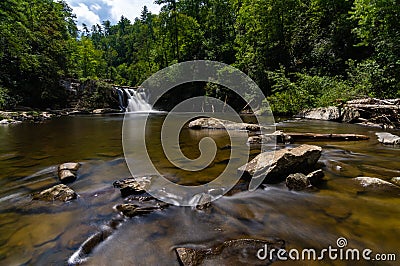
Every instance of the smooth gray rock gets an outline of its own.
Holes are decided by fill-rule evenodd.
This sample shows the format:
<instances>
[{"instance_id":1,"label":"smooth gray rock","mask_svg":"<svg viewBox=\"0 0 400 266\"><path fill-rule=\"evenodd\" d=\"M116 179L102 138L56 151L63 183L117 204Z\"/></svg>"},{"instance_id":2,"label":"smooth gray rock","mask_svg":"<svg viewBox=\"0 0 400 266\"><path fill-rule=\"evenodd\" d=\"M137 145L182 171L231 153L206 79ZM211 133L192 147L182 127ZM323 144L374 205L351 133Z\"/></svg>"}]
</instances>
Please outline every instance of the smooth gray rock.
<instances>
[{"instance_id":1,"label":"smooth gray rock","mask_svg":"<svg viewBox=\"0 0 400 266\"><path fill-rule=\"evenodd\" d=\"M275 131L275 132L271 134L267 134L252 136L249 137L247 143L250 145L258 145L272 143L290 143L291 141L291 137L288 135L287 135L281 131Z\"/></svg>"},{"instance_id":2,"label":"smooth gray rock","mask_svg":"<svg viewBox=\"0 0 400 266\"><path fill-rule=\"evenodd\" d=\"M378 141L382 143L382 144L391 145L400 145L400 137L396 135L386 132L378 132L374 134L376 134L378 138Z\"/></svg>"},{"instance_id":3,"label":"smooth gray rock","mask_svg":"<svg viewBox=\"0 0 400 266\"><path fill-rule=\"evenodd\" d=\"M191 121L188 125L189 128L194 129L216 129L237 130L258 131L260 131L263 127L260 126L256 124L240 123L224 120L213 118L198 118L198 119Z\"/></svg>"},{"instance_id":4,"label":"smooth gray rock","mask_svg":"<svg viewBox=\"0 0 400 266\"><path fill-rule=\"evenodd\" d=\"M378 192L383 192L387 195L390 195L386 193L393 193L397 195L400 195L400 187L389 182L383 180L379 178L367 177L358 177L353 179L361 184L362 190L358 191L360 192L375 192L380 193Z\"/></svg>"},{"instance_id":5,"label":"smooth gray rock","mask_svg":"<svg viewBox=\"0 0 400 266\"><path fill-rule=\"evenodd\" d=\"M297 117L308 119L321 120L332 121L336 121L340 120L341 117L339 108L331 106L332 107L324 107L309 109L302 111L299 115L298 113Z\"/></svg>"},{"instance_id":6,"label":"smooth gray rock","mask_svg":"<svg viewBox=\"0 0 400 266\"><path fill-rule=\"evenodd\" d=\"M41 192L34 194L33 197L34 200L51 201L61 201L65 202L77 198L77 193L67 186L63 184L59 184L59 185L54 186Z\"/></svg>"},{"instance_id":7,"label":"smooth gray rock","mask_svg":"<svg viewBox=\"0 0 400 266\"><path fill-rule=\"evenodd\" d=\"M274 183L284 181L289 174L298 173L307 173L314 167L321 155L322 148L318 146L304 144L292 149L287 148L273 152L265 152L260 154L248 163L239 168L239 171L244 171L245 174L252 176L265 175L264 183Z\"/></svg>"}]
</instances>

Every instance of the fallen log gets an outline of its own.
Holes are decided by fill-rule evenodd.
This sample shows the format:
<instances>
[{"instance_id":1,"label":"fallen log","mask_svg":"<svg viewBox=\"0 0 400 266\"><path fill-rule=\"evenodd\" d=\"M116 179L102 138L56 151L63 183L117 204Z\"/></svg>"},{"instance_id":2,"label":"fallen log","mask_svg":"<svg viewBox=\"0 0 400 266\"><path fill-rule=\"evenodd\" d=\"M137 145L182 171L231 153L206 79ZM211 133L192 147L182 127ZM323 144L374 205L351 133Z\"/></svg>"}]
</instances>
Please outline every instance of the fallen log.
<instances>
[{"instance_id":1,"label":"fallen log","mask_svg":"<svg viewBox=\"0 0 400 266\"><path fill-rule=\"evenodd\" d=\"M369 137L365 135L351 134L328 134L306 133L284 133L285 135L290 137L291 141L311 140L318 141L354 141L367 140L370 138Z\"/></svg>"},{"instance_id":2,"label":"fallen log","mask_svg":"<svg viewBox=\"0 0 400 266\"><path fill-rule=\"evenodd\" d=\"M307 133L285 133L281 131L277 131L272 134L268 134L252 136L249 137L247 143L250 145L259 145L262 143L267 144L265 143L270 143L274 142L287 144L288 143L292 143L296 141L357 141L368 140L369 136L364 135L352 134L329 134Z\"/></svg>"}]
</instances>

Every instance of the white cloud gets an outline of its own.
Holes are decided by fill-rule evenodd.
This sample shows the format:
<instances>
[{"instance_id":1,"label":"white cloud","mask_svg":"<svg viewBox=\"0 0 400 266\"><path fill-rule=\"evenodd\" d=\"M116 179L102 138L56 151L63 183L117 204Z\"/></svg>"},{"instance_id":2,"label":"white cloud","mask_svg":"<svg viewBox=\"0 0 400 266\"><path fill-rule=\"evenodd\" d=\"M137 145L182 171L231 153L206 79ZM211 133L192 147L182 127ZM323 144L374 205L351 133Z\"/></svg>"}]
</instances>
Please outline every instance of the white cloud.
<instances>
[{"instance_id":1,"label":"white cloud","mask_svg":"<svg viewBox=\"0 0 400 266\"><path fill-rule=\"evenodd\" d=\"M90 10L88 6L87 5L83 3L79 3L77 6L71 5L72 8L74 13L76 14L78 23L78 28L82 30L82 23L86 24L90 29L90 25L101 24L100 17L93 10L95 9Z\"/></svg>"},{"instance_id":2,"label":"white cloud","mask_svg":"<svg viewBox=\"0 0 400 266\"><path fill-rule=\"evenodd\" d=\"M154 0L102 0L104 4L110 7L110 12L111 18L110 20L115 22L120 20L121 16L123 16L133 21L136 17L140 17L141 12L145 4L152 13L159 13L160 9L159 5L154 4Z\"/></svg>"},{"instance_id":3,"label":"white cloud","mask_svg":"<svg viewBox=\"0 0 400 266\"><path fill-rule=\"evenodd\" d=\"M96 3L97 4L92 4L90 7L91 10L98 11L102 8L101 7L100 5Z\"/></svg>"},{"instance_id":4,"label":"white cloud","mask_svg":"<svg viewBox=\"0 0 400 266\"><path fill-rule=\"evenodd\" d=\"M140 17L142 9L146 5L149 11L157 15L162 7L154 3L154 0L65 0L73 10L73 12L77 17L77 24L79 29L82 29L82 23L85 23L89 28L95 24L101 24L102 21L109 20L114 24L118 22L122 15L133 22L136 17Z\"/></svg>"}]
</instances>

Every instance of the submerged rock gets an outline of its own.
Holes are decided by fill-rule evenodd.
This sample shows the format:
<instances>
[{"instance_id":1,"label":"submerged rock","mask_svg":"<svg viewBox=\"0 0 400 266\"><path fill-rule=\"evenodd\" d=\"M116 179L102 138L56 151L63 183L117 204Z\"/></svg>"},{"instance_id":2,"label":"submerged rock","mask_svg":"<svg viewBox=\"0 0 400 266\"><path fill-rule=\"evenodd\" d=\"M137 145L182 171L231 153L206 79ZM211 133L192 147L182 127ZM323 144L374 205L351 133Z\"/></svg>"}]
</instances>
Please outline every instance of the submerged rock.
<instances>
[{"instance_id":1,"label":"submerged rock","mask_svg":"<svg viewBox=\"0 0 400 266\"><path fill-rule=\"evenodd\" d=\"M60 184L33 195L33 199L35 200L50 201L61 201L65 202L77 198L77 193L67 186L63 184Z\"/></svg>"},{"instance_id":2,"label":"submerged rock","mask_svg":"<svg viewBox=\"0 0 400 266\"><path fill-rule=\"evenodd\" d=\"M368 191L375 192L393 192L399 195L400 191L400 187L389 182L383 180L379 178L367 177L356 177L355 180L360 183L363 189L363 190L358 192L370 192Z\"/></svg>"},{"instance_id":3,"label":"submerged rock","mask_svg":"<svg viewBox=\"0 0 400 266\"><path fill-rule=\"evenodd\" d=\"M198 119L191 121L188 125L189 128L194 129L216 129L237 130L258 131L260 131L263 127L260 126L256 124L240 123L224 120L213 118L198 118Z\"/></svg>"},{"instance_id":4,"label":"submerged rock","mask_svg":"<svg viewBox=\"0 0 400 266\"><path fill-rule=\"evenodd\" d=\"M265 152L260 154L248 163L238 169L251 176L258 175L265 175L264 183L274 183L283 181L289 174L298 173L307 173L314 167L321 155L322 148L318 146L305 144L292 149L287 148L273 152Z\"/></svg>"},{"instance_id":5,"label":"submerged rock","mask_svg":"<svg viewBox=\"0 0 400 266\"><path fill-rule=\"evenodd\" d=\"M393 177L391 180L391 182L395 184L396 185L400 186L400 177Z\"/></svg>"},{"instance_id":6,"label":"submerged rock","mask_svg":"<svg viewBox=\"0 0 400 266\"><path fill-rule=\"evenodd\" d=\"M88 256L98 245L104 241L110 236L112 235L113 231L113 229L109 227L105 227L100 231L94 234L87 239L79 248L68 260L68 265L79 265L86 261Z\"/></svg>"},{"instance_id":7,"label":"submerged rock","mask_svg":"<svg viewBox=\"0 0 400 266\"><path fill-rule=\"evenodd\" d=\"M321 120L334 121L338 121L341 117L339 108L331 106L332 107L325 107L309 109L303 111L296 116L298 117L308 119Z\"/></svg>"},{"instance_id":8,"label":"submerged rock","mask_svg":"<svg viewBox=\"0 0 400 266\"><path fill-rule=\"evenodd\" d=\"M383 144L390 145L400 145L400 137L396 135L386 132L377 132L379 133L375 133L379 139L377 140Z\"/></svg>"},{"instance_id":9,"label":"submerged rock","mask_svg":"<svg viewBox=\"0 0 400 266\"><path fill-rule=\"evenodd\" d=\"M284 241L279 239L273 240L241 239L229 240L209 248L198 248L180 247L176 248L176 251L180 264L185 266L208 265L269 265L278 259L276 254L277 250L284 249L285 245ZM273 255L269 252L274 249Z\"/></svg>"},{"instance_id":10,"label":"submerged rock","mask_svg":"<svg viewBox=\"0 0 400 266\"><path fill-rule=\"evenodd\" d=\"M151 185L151 181L152 177L150 176L146 176L142 177L132 177L124 179L119 180L114 182L113 185L115 188L119 188L122 196L124 197L135 194L141 194L145 193L147 188Z\"/></svg>"},{"instance_id":11,"label":"submerged rock","mask_svg":"<svg viewBox=\"0 0 400 266\"><path fill-rule=\"evenodd\" d=\"M124 215L128 217L132 217L140 215L142 215L150 213L154 211L161 210L167 207L168 205L169 204L158 202L153 205L147 204L149 205L140 206L132 203L122 204L115 206L115 209L120 212Z\"/></svg>"}]
</instances>

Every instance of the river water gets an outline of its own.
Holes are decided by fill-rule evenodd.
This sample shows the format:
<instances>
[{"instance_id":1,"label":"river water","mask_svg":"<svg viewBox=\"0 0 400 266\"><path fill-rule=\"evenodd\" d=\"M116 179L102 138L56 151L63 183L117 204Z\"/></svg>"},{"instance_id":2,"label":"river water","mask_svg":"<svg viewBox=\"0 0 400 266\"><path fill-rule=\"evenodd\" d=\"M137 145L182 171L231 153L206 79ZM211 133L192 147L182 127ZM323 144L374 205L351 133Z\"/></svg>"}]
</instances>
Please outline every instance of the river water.
<instances>
[{"instance_id":1,"label":"river water","mask_svg":"<svg viewBox=\"0 0 400 266\"><path fill-rule=\"evenodd\" d=\"M306 142L322 146L323 150L321 158L326 181L314 191L300 192L289 191L281 184L263 187L253 192L245 191L216 200L208 210L200 211L175 206L143 216L127 219L112 235L93 250L85 265L179 265L174 248L180 246L208 247L226 240L239 238L284 239L287 249L314 248L320 250L335 245L339 236L347 239L349 248L370 249L375 253L396 253L399 261L400 240L400 198L398 193L372 191L361 193L362 189L352 178L359 176L379 177L387 181L400 174L400 162L399 149L379 144L374 134L378 129L354 125L320 121L282 120L276 127L287 132L350 133L365 134L371 137L369 141L351 142ZM112 183L116 180L131 176L123 156L121 140L123 115L109 115L105 116L82 116L57 118L41 124L25 123L0 127L0 265L38 264L49 265L65 265L72 255L88 237L97 232L117 214L113 207L124 202L118 189L113 188ZM149 121L147 146L153 161L170 180L187 185L206 183L223 170L229 155L229 149L221 149L230 143L224 131L194 131L186 128L180 133L181 148L188 157L195 158L200 154L197 148L198 141L205 136L211 136L220 148L215 160L205 173L191 174L181 171L168 163L161 153L159 139L163 115L154 114ZM78 172L78 179L69 186L79 194L79 199L66 203L32 201L31 194L59 183L56 170L58 164L69 161L81 162L82 166ZM324 260L325 265L348 263ZM136 172L140 174L140 163ZM252 150L253 157L258 150Z\"/></svg>"}]
</instances>

